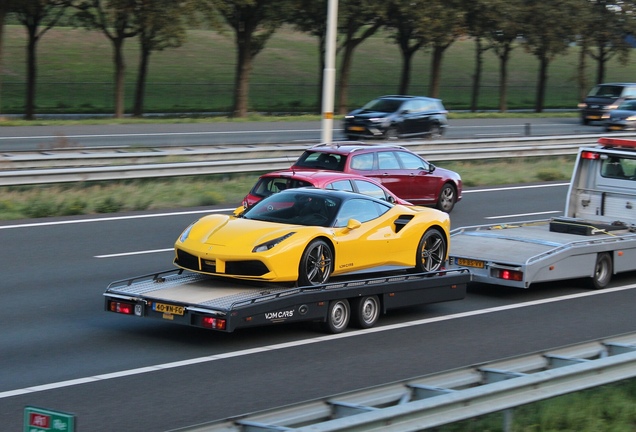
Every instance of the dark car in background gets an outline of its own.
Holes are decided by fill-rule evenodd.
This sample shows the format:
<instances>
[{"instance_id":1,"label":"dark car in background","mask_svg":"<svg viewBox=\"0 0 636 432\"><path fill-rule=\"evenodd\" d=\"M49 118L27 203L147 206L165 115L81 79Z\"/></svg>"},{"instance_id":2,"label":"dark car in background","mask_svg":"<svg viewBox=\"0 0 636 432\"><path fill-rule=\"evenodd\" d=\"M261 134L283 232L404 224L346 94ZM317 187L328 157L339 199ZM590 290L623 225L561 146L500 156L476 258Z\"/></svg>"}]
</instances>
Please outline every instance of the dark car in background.
<instances>
[{"instance_id":1,"label":"dark car in background","mask_svg":"<svg viewBox=\"0 0 636 432\"><path fill-rule=\"evenodd\" d=\"M583 125L587 125L594 121L604 121L610 111L617 108L617 101L622 98L636 97L636 83L607 83L595 85L584 100L578 104L581 114L581 120Z\"/></svg>"},{"instance_id":2,"label":"dark car in background","mask_svg":"<svg viewBox=\"0 0 636 432\"><path fill-rule=\"evenodd\" d=\"M422 96L412 96L395 95L391 96L383 96L373 100L362 107L352 111L345 116L344 123L344 133L350 141L362 138L371 138L392 139L425 136L435 138L443 135L448 124L447 116L448 112L445 108L441 100Z\"/></svg>"},{"instance_id":3,"label":"dark car in background","mask_svg":"<svg viewBox=\"0 0 636 432\"><path fill-rule=\"evenodd\" d=\"M416 205L430 205L449 213L462 196L462 181L460 175L453 171L438 167L403 147L389 144L368 144L357 142L336 142L316 145L306 150L289 170L334 170L366 176L377 180L395 195Z\"/></svg>"},{"instance_id":4,"label":"dark car in background","mask_svg":"<svg viewBox=\"0 0 636 432\"><path fill-rule=\"evenodd\" d=\"M628 98L626 99L621 99L620 102L616 108L610 111L605 120L605 130L609 131L636 130L636 98L632 99Z\"/></svg>"}]
</instances>

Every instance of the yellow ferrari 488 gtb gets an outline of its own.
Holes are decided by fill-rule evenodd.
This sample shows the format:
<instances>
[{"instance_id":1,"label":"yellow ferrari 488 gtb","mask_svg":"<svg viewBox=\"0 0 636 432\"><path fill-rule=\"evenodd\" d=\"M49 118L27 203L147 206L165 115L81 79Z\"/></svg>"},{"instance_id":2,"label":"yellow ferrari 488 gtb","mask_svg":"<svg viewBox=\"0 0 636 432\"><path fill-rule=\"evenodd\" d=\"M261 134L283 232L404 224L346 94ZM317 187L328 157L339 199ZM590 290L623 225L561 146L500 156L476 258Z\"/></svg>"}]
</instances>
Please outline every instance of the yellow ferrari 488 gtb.
<instances>
[{"instance_id":1,"label":"yellow ferrari 488 gtb","mask_svg":"<svg viewBox=\"0 0 636 432\"><path fill-rule=\"evenodd\" d=\"M174 262L178 267L200 273L241 279L277 282L296 282L300 286L320 285L326 283L330 277L385 266L410 268L418 272L430 272L440 270L447 259L450 223L448 214L431 208L398 205L368 196L349 192L308 188L286 190L268 197L243 212L232 215L213 214L203 217L186 228L176 241Z\"/></svg>"}]
</instances>

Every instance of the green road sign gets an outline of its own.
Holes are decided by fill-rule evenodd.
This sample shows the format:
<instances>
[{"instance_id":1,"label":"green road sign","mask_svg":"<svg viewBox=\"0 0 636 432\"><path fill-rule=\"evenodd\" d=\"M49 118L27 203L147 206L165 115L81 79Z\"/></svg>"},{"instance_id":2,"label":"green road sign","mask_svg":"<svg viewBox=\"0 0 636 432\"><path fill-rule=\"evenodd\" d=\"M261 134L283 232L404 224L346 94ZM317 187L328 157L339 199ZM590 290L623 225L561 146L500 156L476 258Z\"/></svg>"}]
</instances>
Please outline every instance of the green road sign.
<instances>
[{"instance_id":1,"label":"green road sign","mask_svg":"<svg viewBox=\"0 0 636 432\"><path fill-rule=\"evenodd\" d=\"M24 412L24 427L23 432L75 432L75 415L73 414L45 409L27 406Z\"/></svg>"}]
</instances>

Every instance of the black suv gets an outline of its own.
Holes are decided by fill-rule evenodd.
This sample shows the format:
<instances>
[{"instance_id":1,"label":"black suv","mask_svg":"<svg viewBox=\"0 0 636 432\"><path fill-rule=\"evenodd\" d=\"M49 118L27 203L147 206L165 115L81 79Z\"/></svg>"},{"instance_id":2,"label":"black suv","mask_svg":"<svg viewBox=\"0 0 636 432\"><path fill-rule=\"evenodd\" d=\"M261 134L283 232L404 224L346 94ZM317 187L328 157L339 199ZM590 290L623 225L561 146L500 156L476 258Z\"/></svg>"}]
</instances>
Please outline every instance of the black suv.
<instances>
[{"instance_id":1,"label":"black suv","mask_svg":"<svg viewBox=\"0 0 636 432\"><path fill-rule=\"evenodd\" d=\"M636 83L607 83L596 85L588 94L582 103L577 104L581 112L581 120L583 125L587 125L592 121L602 121L608 118L608 112L618 107L616 103L619 98L636 97Z\"/></svg>"},{"instance_id":2,"label":"black suv","mask_svg":"<svg viewBox=\"0 0 636 432\"><path fill-rule=\"evenodd\" d=\"M351 112L344 117L344 132L349 140L355 140L361 138L374 138L393 139L420 136L439 137L444 133L448 123L447 118L448 111L444 108L441 100L433 98L418 96L382 96Z\"/></svg>"}]
</instances>

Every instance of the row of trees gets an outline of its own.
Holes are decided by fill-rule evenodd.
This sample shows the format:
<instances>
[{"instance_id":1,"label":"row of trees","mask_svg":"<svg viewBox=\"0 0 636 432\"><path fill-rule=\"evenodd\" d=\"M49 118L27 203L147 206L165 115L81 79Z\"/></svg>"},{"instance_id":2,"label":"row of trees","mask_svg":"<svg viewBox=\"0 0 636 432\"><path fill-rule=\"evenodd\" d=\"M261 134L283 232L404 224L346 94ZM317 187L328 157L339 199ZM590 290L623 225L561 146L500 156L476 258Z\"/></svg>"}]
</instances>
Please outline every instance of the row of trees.
<instances>
[{"instance_id":1,"label":"row of trees","mask_svg":"<svg viewBox=\"0 0 636 432\"><path fill-rule=\"evenodd\" d=\"M399 94L408 94L412 58L420 49L430 52L429 96L438 97L441 83L441 68L445 52L460 37L471 37L475 44L475 58L470 109L477 110L484 52L492 49L499 61L499 110L507 111L508 64L512 50L521 47L536 57L539 63L534 111L542 112L550 62L575 43L580 47L577 71L577 85L582 96L589 88L586 71L589 60L596 64L595 82L603 82L607 62L616 57L622 64L627 63L631 46L627 41L628 36L636 33L636 0L467 0L339 0L338 19L339 91L335 109L340 115L346 112L350 71L356 47L382 29L399 48L402 58L402 67L398 89ZM187 27L207 25L218 31L233 30L236 47L236 64L233 114L239 118L247 115L249 103L249 84L253 61L279 27L288 24L317 38L320 61L319 78L323 77L327 23L327 0L0 0L0 71L2 62L2 36L6 17L13 16L27 31L27 85L25 119L35 119L35 92L37 76L37 42L55 25L69 25L102 31L113 46L115 118L124 116L124 74L126 65L122 49L128 38L138 38L140 51L133 116L143 116L145 82L152 52L182 45L186 41Z\"/></svg>"}]
</instances>

